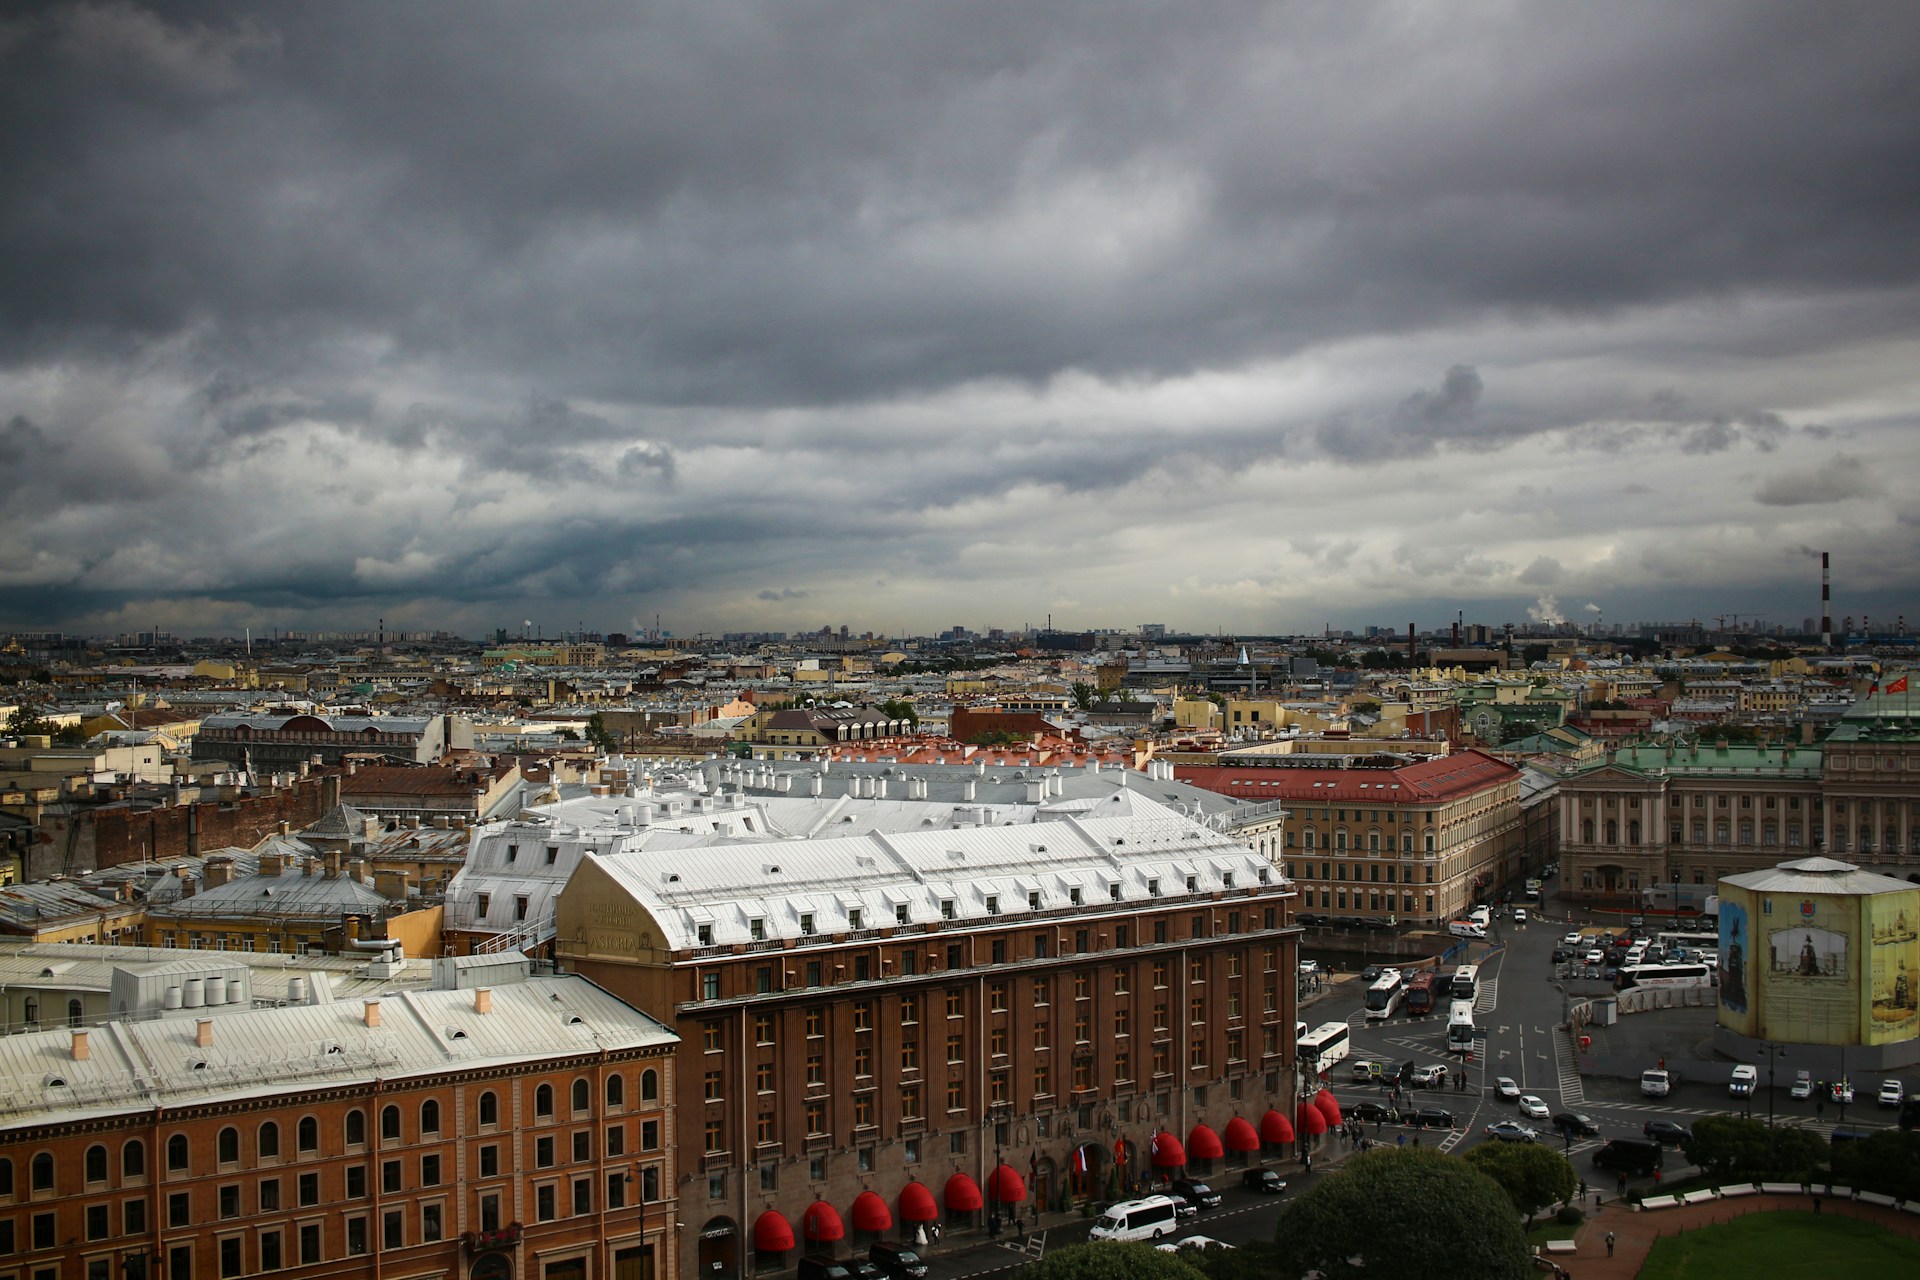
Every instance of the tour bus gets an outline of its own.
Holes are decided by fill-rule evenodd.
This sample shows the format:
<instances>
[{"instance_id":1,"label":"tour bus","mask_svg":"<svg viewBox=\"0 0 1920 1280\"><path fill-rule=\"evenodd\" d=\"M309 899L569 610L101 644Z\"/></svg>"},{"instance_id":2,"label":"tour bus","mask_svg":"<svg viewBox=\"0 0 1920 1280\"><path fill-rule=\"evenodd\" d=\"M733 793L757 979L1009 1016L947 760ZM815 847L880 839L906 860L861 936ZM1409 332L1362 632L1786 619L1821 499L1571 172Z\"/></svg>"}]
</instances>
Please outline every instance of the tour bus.
<instances>
[{"instance_id":1,"label":"tour bus","mask_svg":"<svg viewBox=\"0 0 1920 1280\"><path fill-rule=\"evenodd\" d=\"M1365 997L1365 1016L1368 1021L1386 1020L1396 1011L1405 996L1405 986L1399 971L1389 971L1373 983Z\"/></svg>"},{"instance_id":2,"label":"tour bus","mask_svg":"<svg viewBox=\"0 0 1920 1280\"><path fill-rule=\"evenodd\" d=\"M1096 1220L1088 1234L1091 1239L1130 1242L1158 1239L1176 1230L1178 1204L1171 1196L1157 1195L1134 1200L1118 1202L1108 1207Z\"/></svg>"},{"instance_id":3,"label":"tour bus","mask_svg":"<svg viewBox=\"0 0 1920 1280\"><path fill-rule=\"evenodd\" d=\"M1469 1000L1455 1000L1450 1007L1447 1043L1449 1051L1462 1052L1472 1051L1478 1035L1473 1020L1473 1003Z\"/></svg>"},{"instance_id":4,"label":"tour bus","mask_svg":"<svg viewBox=\"0 0 1920 1280\"><path fill-rule=\"evenodd\" d=\"M1713 970L1703 963L1670 964L1625 966L1618 970L1614 983L1618 991L1640 987L1695 988L1713 986Z\"/></svg>"},{"instance_id":5,"label":"tour bus","mask_svg":"<svg viewBox=\"0 0 1920 1280\"><path fill-rule=\"evenodd\" d=\"M1670 954L1675 948L1681 948L1691 951L1717 951L1719 942L1717 933L1688 932L1663 932L1656 935L1655 942L1666 952Z\"/></svg>"},{"instance_id":6,"label":"tour bus","mask_svg":"<svg viewBox=\"0 0 1920 1280\"><path fill-rule=\"evenodd\" d=\"M1333 1065L1347 1057L1350 1049L1349 1028L1347 1022L1330 1022L1320 1026L1297 1040L1297 1059L1302 1068L1316 1074L1326 1071Z\"/></svg>"},{"instance_id":7,"label":"tour bus","mask_svg":"<svg viewBox=\"0 0 1920 1280\"><path fill-rule=\"evenodd\" d=\"M1449 989L1452 1000L1473 1001L1477 995L1477 966L1470 964L1464 964L1456 968L1452 976Z\"/></svg>"},{"instance_id":8,"label":"tour bus","mask_svg":"<svg viewBox=\"0 0 1920 1280\"><path fill-rule=\"evenodd\" d=\"M1413 975L1406 985L1406 1006L1409 1016L1422 1017L1430 1014L1434 1009L1436 973L1430 970L1423 970Z\"/></svg>"}]
</instances>

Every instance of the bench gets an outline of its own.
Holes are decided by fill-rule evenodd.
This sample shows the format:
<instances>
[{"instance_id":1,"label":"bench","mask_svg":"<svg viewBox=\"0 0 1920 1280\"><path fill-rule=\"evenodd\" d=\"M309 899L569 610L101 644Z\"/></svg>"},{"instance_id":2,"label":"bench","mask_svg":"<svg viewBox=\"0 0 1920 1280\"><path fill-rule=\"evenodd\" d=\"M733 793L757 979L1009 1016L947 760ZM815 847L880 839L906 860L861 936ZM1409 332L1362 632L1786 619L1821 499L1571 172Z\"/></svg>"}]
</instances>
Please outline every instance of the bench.
<instances>
[{"instance_id":1,"label":"bench","mask_svg":"<svg viewBox=\"0 0 1920 1280\"><path fill-rule=\"evenodd\" d=\"M1556 1239L1547 1241L1545 1245L1546 1252L1553 1254L1575 1254L1577 1250L1576 1240L1570 1239Z\"/></svg>"},{"instance_id":2,"label":"bench","mask_svg":"<svg viewBox=\"0 0 1920 1280\"><path fill-rule=\"evenodd\" d=\"M1639 1207L1644 1210L1657 1210L1677 1206L1680 1202L1675 1196L1669 1195L1644 1198L1640 1203Z\"/></svg>"},{"instance_id":3,"label":"bench","mask_svg":"<svg viewBox=\"0 0 1920 1280\"><path fill-rule=\"evenodd\" d=\"M1745 1196L1757 1194L1759 1190L1753 1183L1722 1185L1718 1190L1721 1197L1726 1198Z\"/></svg>"},{"instance_id":4,"label":"bench","mask_svg":"<svg viewBox=\"0 0 1920 1280\"><path fill-rule=\"evenodd\" d=\"M1761 1191L1768 1194L1789 1195L1805 1194L1806 1189L1804 1185L1778 1182L1767 1182L1760 1184Z\"/></svg>"},{"instance_id":5,"label":"bench","mask_svg":"<svg viewBox=\"0 0 1920 1280\"><path fill-rule=\"evenodd\" d=\"M1704 1189L1685 1193L1682 1198L1684 1202L1689 1205L1710 1201L1716 1198L1718 1193L1713 1189Z\"/></svg>"},{"instance_id":6,"label":"bench","mask_svg":"<svg viewBox=\"0 0 1920 1280\"><path fill-rule=\"evenodd\" d=\"M1896 1202L1894 1197L1881 1193L1863 1192L1856 1193L1856 1200L1884 1207L1893 1208Z\"/></svg>"}]
</instances>

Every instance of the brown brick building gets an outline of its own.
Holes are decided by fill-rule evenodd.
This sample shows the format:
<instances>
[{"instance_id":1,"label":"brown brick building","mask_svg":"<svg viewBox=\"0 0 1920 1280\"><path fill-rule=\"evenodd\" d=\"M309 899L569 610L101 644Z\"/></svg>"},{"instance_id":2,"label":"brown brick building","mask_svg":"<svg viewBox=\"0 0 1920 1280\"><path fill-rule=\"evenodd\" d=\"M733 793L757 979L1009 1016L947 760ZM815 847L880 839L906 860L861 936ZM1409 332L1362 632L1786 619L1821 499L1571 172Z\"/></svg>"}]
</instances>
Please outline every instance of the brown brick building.
<instances>
[{"instance_id":1,"label":"brown brick building","mask_svg":"<svg viewBox=\"0 0 1920 1280\"><path fill-rule=\"evenodd\" d=\"M1292 1117L1296 947L1292 885L1244 843L1123 788L1098 801L1072 800L1016 824L993 825L987 808L923 802L926 822L915 830L700 848L632 850L585 858L557 902L555 948L563 963L674 1026L682 1039L678 1062L679 1212L690 1233L680 1276L735 1276L792 1266L794 1251L906 1237L932 1212L956 1230L980 1224L997 1186L1025 1213L1070 1194L1103 1195L1111 1177L1139 1178L1155 1132L1190 1140L1196 1170L1226 1131L1249 1136L1271 1109Z\"/></svg>"},{"instance_id":2,"label":"brown brick building","mask_svg":"<svg viewBox=\"0 0 1920 1280\"><path fill-rule=\"evenodd\" d=\"M528 979L517 957L484 969L448 964L442 989L401 992L379 1000L329 1000L324 977L290 971L282 1007L255 1007L266 991L232 1002L207 979L184 993L163 965L128 974L137 1017L100 1026L0 1037L0 1280L213 1280L271 1272L294 1278L463 1276L467 1280L645 1280L674 1273L679 1240L673 1226L672 1035L579 976Z\"/></svg>"}]
</instances>

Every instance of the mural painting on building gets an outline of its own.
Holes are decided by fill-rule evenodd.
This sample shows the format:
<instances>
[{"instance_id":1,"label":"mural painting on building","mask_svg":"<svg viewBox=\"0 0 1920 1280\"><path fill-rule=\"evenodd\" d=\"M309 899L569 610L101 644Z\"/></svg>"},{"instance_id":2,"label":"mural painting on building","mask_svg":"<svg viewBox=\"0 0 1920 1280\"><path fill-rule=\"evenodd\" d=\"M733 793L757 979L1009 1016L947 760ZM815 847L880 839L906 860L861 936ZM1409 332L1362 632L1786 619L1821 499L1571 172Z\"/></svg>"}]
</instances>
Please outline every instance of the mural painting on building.
<instances>
[{"instance_id":1,"label":"mural painting on building","mask_svg":"<svg viewBox=\"0 0 1920 1280\"><path fill-rule=\"evenodd\" d=\"M1761 897L1762 914L1783 927L1768 927L1760 967L1761 994L1766 1023L1765 1034L1822 1043L1845 1043L1859 1034L1860 974L1851 957L1856 906L1854 900L1823 897Z\"/></svg>"},{"instance_id":2,"label":"mural painting on building","mask_svg":"<svg viewBox=\"0 0 1920 1280\"><path fill-rule=\"evenodd\" d=\"M1743 1014L1748 1010L1747 988L1748 918L1744 905L1723 898L1719 917L1720 985L1720 1003L1724 1008Z\"/></svg>"},{"instance_id":3,"label":"mural painting on building","mask_svg":"<svg viewBox=\"0 0 1920 1280\"><path fill-rule=\"evenodd\" d=\"M1916 908L1920 906L1920 890L1908 892L1876 895L1867 901L1870 939L1870 1003L1866 1023L1868 1043L1876 1044L1913 1037L1920 1027L1920 991L1915 988L1920 979L1920 932L1915 932Z\"/></svg>"}]
</instances>

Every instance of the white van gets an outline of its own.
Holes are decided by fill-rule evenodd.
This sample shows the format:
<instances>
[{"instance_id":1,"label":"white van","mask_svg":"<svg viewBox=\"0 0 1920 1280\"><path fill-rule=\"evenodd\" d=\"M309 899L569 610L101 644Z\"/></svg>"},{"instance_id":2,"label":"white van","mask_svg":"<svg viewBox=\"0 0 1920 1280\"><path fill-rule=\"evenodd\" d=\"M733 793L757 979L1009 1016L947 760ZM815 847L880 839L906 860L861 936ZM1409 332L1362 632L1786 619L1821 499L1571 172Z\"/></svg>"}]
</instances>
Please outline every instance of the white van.
<instances>
[{"instance_id":1,"label":"white van","mask_svg":"<svg viewBox=\"0 0 1920 1280\"><path fill-rule=\"evenodd\" d=\"M1641 1094L1647 1097L1665 1097L1671 1094L1671 1076L1665 1069L1649 1069L1642 1072L1640 1079Z\"/></svg>"},{"instance_id":2,"label":"white van","mask_svg":"<svg viewBox=\"0 0 1920 1280\"><path fill-rule=\"evenodd\" d=\"M1483 927L1489 926L1491 919L1491 908L1483 904L1472 908L1468 914L1467 918Z\"/></svg>"},{"instance_id":3,"label":"white van","mask_svg":"<svg viewBox=\"0 0 1920 1280\"><path fill-rule=\"evenodd\" d=\"M1453 936L1472 939L1484 939L1486 935L1486 927L1472 920L1454 920L1448 925L1449 933Z\"/></svg>"},{"instance_id":4,"label":"white van","mask_svg":"<svg viewBox=\"0 0 1920 1280\"><path fill-rule=\"evenodd\" d=\"M1116 1203L1108 1207L1096 1220L1089 1233L1090 1239L1130 1242L1158 1239L1176 1230L1177 1204L1173 1198L1166 1196L1150 1196L1144 1198Z\"/></svg>"}]
</instances>

